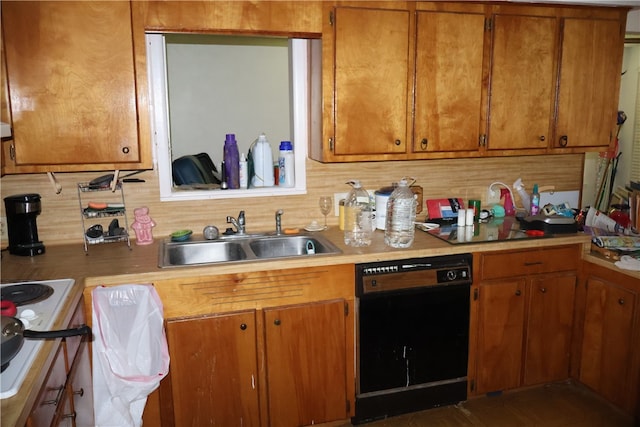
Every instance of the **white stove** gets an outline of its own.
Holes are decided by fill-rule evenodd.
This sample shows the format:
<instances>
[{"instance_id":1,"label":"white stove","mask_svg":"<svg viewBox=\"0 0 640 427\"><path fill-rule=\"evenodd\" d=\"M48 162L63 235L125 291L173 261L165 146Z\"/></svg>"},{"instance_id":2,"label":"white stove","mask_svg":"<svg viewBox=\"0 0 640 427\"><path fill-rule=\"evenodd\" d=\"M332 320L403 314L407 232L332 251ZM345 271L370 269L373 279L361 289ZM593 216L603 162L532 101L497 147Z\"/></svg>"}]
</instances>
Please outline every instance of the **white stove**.
<instances>
[{"instance_id":1,"label":"white stove","mask_svg":"<svg viewBox=\"0 0 640 427\"><path fill-rule=\"evenodd\" d=\"M23 322L25 329L40 331L50 331L66 300L75 281L71 279L60 279L56 280L35 281L15 283L0 284L0 288L3 292L8 291L7 287L16 285L25 286L33 284L42 284L51 287L53 292L44 299L33 303L27 302L22 305L18 304L16 316ZM21 348L0 374L0 399L9 398L18 392L39 351L44 343L44 339L33 339L25 338Z\"/></svg>"}]
</instances>

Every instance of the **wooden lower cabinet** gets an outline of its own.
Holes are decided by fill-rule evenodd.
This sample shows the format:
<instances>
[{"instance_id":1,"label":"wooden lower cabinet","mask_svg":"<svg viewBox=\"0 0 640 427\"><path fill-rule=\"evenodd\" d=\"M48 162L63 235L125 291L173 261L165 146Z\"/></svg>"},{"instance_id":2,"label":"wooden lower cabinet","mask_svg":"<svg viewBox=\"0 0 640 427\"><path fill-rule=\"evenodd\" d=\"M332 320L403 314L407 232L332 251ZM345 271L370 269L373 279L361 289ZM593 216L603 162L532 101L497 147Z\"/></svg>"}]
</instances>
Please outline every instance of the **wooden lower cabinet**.
<instances>
[{"instance_id":1,"label":"wooden lower cabinet","mask_svg":"<svg viewBox=\"0 0 640 427\"><path fill-rule=\"evenodd\" d=\"M471 350L474 364L470 366L470 394L474 395L561 380L569 378L575 295L579 257L578 246L540 250L511 251L502 253L480 254L475 257L475 269L478 282L473 291L476 308L472 307L472 329L475 333Z\"/></svg>"},{"instance_id":2,"label":"wooden lower cabinet","mask_svg":"<svg viewBox=\"0 0 640 427\"><path fill-rule=\"evenodd\" d=\"M639 306L640 280L586 262L586 274L584 282L580 289L580 316L582 327L578 380L611 402L628 412L637 414L640 408L638 404L640 381L640 319Z\"/></svg>"},{"instance_id":3,"label":"wooden lower cabinet","mask_svg":"<svg viewBox=\"0 0 640 427\"><path fill-rule=\"evenodd\" d=\"M53 426L58 427L89 427L94 425L92 375L88 341L90 337L82 336L65 338L59 347L46 379L31 413L26 423L27 427ZM67 328L75 328L87 323L83 300L81 299Z\"/></svg>"},{"instance_id":4,"label":"wooden lower cabinet","mask_svg":"<svg viewBox=\"0 0 640 427\"><path fill-rule=\"evenodd\" d=\"M271 308L260 311L251 310L217 315L167 320L166 327L171 360L170 377L166 380L170 385L170 396L160 393L160 405L172 404L173 419L162 425L188 426L223 425L261 426L260 405L268 408L270 426L298 426L343 419L347 418L345 324L345 300L323 302ZM259 390L262 386L268 389L266 402L261 403ZM266 374L266 384L261 384L259 371L264 367Z\"/></svg>"},{"instance_id":5,"label":"wooden lower cabinet","mask_svg":"<svg viewBox=\"0 0 640 427\"><path fill-rule=\"evenodd\" d=\"M154 283L164 304L166 331L171 362L168 376L161 381L159 389L149 397L143 418L144 424L181 427L186 426L257 426L290 427L342 421L352 416L355 396L354 329L354 265L262 271L185 279L175 279Z\"/></svg>"}]
</instances>

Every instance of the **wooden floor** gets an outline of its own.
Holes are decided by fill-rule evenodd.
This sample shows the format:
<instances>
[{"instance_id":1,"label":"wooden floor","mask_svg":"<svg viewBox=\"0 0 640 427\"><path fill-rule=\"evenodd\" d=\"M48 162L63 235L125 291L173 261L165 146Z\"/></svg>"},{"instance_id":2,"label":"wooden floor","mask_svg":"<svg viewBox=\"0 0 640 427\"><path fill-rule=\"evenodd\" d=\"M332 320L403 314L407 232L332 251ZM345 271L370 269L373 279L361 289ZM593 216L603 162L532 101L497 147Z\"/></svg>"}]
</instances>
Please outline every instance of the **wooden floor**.
<instances>
[{"instance_id":1,"label":"wooden floor","mask_svg":"<svg viewBox=\"0 0 640 427\"><path fill-rule=\"evenodd\" d=\"M582 386L566 382L548 385L511 393L505 393L499 396L477 398L455 405L394 417L361 425L368 427L462 427L471 426L506 427L639 427L632 418L622 413ZM351 427L350 423L340 427Z\"/></svg>"}]
</instances>

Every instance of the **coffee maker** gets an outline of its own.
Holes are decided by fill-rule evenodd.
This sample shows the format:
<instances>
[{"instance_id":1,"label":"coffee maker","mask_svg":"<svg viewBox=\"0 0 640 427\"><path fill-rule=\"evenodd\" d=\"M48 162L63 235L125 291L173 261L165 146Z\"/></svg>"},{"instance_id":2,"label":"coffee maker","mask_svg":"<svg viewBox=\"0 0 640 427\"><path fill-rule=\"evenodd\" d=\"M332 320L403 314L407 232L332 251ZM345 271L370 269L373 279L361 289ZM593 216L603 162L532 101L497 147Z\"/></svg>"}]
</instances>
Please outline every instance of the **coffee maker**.
<instances>
[{"instance_id":1,"label":"coffee maker","mask_svg":"<svg viewBox=\"0 0 640 427\"><path fill-rule=\"evenodd\" d=\"M42 254L45 252L45 246L38 238L36 218L41 212L40 194L31 193L31 194L12 195L4 198L9 241L9 252L14 255L31 256Z\"/></svg>"}]
</instances>

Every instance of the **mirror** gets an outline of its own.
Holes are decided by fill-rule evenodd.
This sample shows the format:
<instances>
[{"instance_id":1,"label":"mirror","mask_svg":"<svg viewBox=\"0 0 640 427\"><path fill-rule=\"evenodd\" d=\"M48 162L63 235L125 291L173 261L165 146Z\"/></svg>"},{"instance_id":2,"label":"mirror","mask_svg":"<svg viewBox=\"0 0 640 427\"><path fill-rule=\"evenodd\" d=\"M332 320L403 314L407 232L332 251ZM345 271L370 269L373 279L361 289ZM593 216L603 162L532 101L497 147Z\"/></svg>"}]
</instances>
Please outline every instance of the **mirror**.
<instances>
[{"instance_id":1,"label":"mirror","mask_svg":"<svg viewBox=\"0 0 640 427\"><path fill-rule=\"evenodd\" d=\"M291 39L268 37L186 34L147 34L147 50L153 137L159 177L161 200L188 200L302 194L306 193L305 164L310 127L310 110L311 76L321 73L311 73L311 44L320 40ZM181 156L207 153L219 171L226 133L235 133L240 153L247 154L251 144L263 131L266 135L272 147L273 157L277 162L279 143L284 140L292 141L294 149L295 171L295 186L291 188L272 187L232 190L183 188L175 185L172 178L172 162Z\"/></svg>"}]
</instances>

